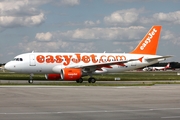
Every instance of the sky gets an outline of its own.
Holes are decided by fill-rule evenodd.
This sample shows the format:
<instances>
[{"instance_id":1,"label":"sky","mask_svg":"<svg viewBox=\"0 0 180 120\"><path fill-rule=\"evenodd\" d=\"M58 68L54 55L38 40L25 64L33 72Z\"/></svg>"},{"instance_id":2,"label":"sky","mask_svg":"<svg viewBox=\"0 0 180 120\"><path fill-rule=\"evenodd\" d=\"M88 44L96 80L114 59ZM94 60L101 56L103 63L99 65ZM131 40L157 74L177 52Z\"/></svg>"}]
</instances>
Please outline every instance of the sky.
<instances>
[{"instance_id":1,"label":"sky","mask_svg":"<svg viewBox=\"0 0 180 120\"><path fill-rule=\"evenodd\" d=\"M174 56L166 61L180 62L180 0L0 0L0 63L5 63L13 59L16 55L33 51L38 52L88 52L92 53L96 52L100 53L105 51L109 53L113 52L118 53L129 53L136 47L139 42L153 25L161 25L162 27L161 35L157 52L158 55L172 55Z\"/></svg>"}]
</instances>

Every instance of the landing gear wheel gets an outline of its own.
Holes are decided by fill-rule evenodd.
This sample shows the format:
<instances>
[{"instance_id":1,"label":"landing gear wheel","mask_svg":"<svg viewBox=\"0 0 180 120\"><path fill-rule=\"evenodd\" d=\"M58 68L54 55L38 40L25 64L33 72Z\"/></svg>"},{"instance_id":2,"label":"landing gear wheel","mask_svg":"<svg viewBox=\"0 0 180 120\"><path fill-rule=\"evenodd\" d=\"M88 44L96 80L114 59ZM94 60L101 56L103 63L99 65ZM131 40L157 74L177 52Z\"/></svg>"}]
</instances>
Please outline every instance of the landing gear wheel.
<instances>
[{"instance_id":1,"label":"landing gear wheel","mask_svg":"<svg viewBox=\"0 0 180 120\"><path fill-rule=\"evenodd\" d=\"M95 83L96 81L95 77L94 79L93 77L91 80L92 83Z\"/></svg>"},{"instance_id":2,"label":"landing gear wheel","mask_svg":"<svg viewBox=\"0 0 180 120\"><path fill-rule=\"evenodd\" d=\"M88 80L89 83L95 83L96 81L96 79L92 77L91 76Z\"/></svg>"},{"instance_id":3,"label":"landing gear wheel","mask_svg":"<svg viewBox=\"0 0 180 120\"><path fill-rule=\"evenodd\" d=\"M75 81L78 83L83 83L83 79L81 78Z\"/></svg>"},{"instance_id":4,"label":"landing gear wheel","mask_svg":"<svg viewBox=\"0 0 180 120\"><path fill-rule=\"evenodd\" d=\"M29 78L28 83L31 83L29 84L33 83L33 78L34 74L31 73L30 76L30 80Z\"/></svg>"},{"instance_id":5,"label":"landing gear wheel","mask_svg":"<svg viewBox=\"0 0 180 120\"><path fill-rule=\"evenodd\" d=\"M29 78L28 83L32 84L30 83L33 83L33 81L34 80L30 79Z\"/></svg>"}]
</instances>

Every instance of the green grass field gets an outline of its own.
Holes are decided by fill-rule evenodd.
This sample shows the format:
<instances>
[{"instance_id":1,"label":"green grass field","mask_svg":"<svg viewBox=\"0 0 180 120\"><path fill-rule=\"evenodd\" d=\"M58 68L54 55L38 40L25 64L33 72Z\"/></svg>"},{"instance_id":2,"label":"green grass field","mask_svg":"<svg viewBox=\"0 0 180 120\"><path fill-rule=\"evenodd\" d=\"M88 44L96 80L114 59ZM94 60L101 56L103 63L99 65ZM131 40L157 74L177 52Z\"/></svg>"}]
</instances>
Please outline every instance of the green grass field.
<instances>
[{"instance_id":1,"label":"green grass field","mask_svg":"<svg viewBox=\"0 0 180 120\"><path fill-rule=\"evenodd\" d=\"M177 72L124 72L122 73L110 74L96 75L92 76L94 77L99 81L114 81L116 77L117 78L120 78L121 81L145 81L152 80L156 81L161 80L180 80L180 75L177 75ZM12 73L4 72L0 72L0 80L28 80L29 78L29 74L22 74ZM46 80L44 76L44 74L35 74L33 77L34 80ZM84 80L86 80L90 77L86 76L88 77L84 77Z\"/></svg>"},{"instance_id":2,"label":"green grass field","mask_svg":"<svg viewBox=\"0 0 180 120\"><path fill-rule=\"evenodd\" d=\"M176 72L122 72L124 73L114 74L100 75L94 76L98 79L101 80L105 80L110 81L115 79L116 78L120 78L122 82L123 81L139 81L154 80L180 80L180 76L176 74L178 73Z\"/></svg>"}]
</instances>

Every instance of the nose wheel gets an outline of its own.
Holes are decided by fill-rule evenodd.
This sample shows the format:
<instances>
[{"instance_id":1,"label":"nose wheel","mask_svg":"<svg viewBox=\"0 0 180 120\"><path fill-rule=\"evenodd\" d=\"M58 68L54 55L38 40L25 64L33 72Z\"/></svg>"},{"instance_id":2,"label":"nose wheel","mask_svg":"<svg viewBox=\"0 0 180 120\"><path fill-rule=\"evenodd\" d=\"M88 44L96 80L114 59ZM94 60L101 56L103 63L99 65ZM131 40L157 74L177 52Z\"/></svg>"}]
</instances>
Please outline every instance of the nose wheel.
<instances>
[{"instance_id":1,"label":"nose wheel","mask_svg":"<svg viewBox=\"0 0 180 120\"><path fill-rule=\"evenodd\" d=\"M95 83L96 81L97 80L93 77L90 77L88 80L89 83Z\"/></svg>"},{"instance_id":2,"label":"nose wheel","mask_svg":"<svg viewBox=\"0 0 180 120\"><path fill-rule=\"evenodd\" d=\"M34 74L30 74L30 80L29 78L28 83L31 83L29 84L33 83L33 78Z\"/></svg>"}]
</instances>

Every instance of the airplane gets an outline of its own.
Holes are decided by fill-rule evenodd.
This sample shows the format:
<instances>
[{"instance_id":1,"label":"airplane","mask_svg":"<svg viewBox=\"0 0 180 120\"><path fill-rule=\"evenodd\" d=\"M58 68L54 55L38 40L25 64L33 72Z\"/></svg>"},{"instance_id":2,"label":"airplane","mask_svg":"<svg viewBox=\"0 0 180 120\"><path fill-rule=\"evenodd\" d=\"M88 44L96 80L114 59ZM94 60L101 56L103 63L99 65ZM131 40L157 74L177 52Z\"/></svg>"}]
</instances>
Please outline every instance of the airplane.
<instances>
[{"instance_id":1,"label":"airplane","mask_svg":"<svg viewBox=\"0 0 180 120\"><path fill-rule=\"evenodd\" d=\"M49 80L54 80L75 81L82 84L84 76L90 76L88 80L89 83L95 83L97 79L92 76L95 74L100 74L115 73L132 70L140 68L154 64L173 56L164 56L156 55L160 33L162 27L159 25L155 25L150 29L134 50L129 53L74 53L70 53L38 52L26 53L18 55L11 61L10 61L4 66L7 70L19 73L26 73L30 74L30 78L28 81L29 83L33 83L33 75L37 73L45 74L45 78Z\"/></svg>"},{"instance_id":2,"label":"airplane","mask_svg":"<svg viewBox=\"0 0 180 120\"><path fill-rule=\"evenodd\" d=\"M143 71L157 71L164 70L164 71L169 68L170 68L170 63L169 63L164 67L147 67L143 68Z\"/></svg>"}]
</instances>

